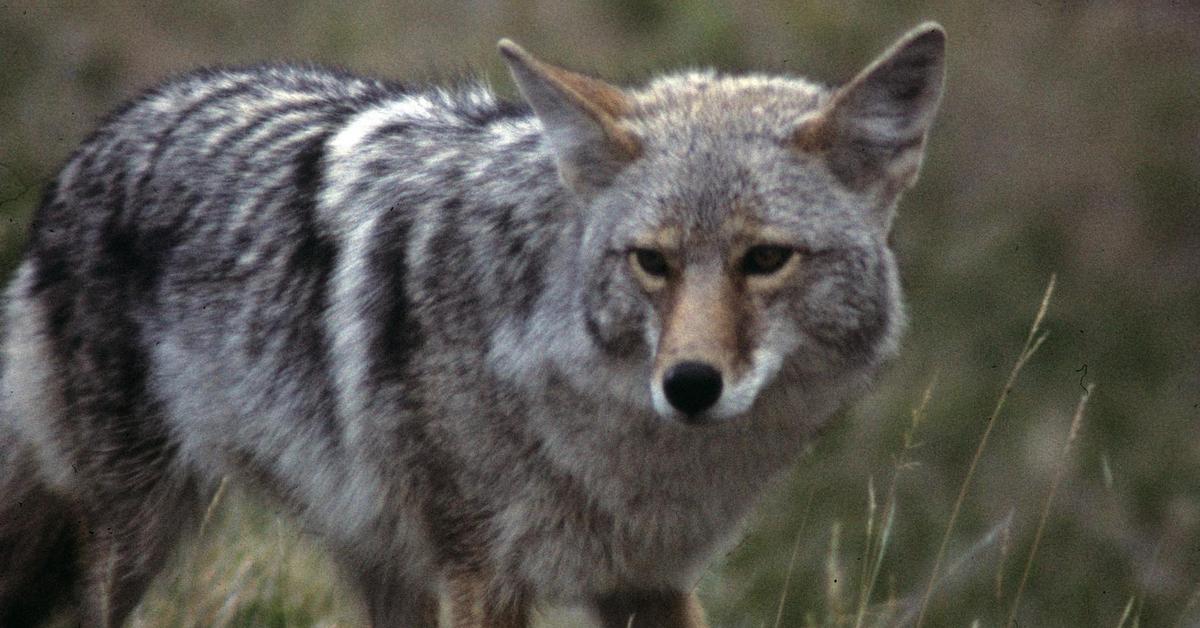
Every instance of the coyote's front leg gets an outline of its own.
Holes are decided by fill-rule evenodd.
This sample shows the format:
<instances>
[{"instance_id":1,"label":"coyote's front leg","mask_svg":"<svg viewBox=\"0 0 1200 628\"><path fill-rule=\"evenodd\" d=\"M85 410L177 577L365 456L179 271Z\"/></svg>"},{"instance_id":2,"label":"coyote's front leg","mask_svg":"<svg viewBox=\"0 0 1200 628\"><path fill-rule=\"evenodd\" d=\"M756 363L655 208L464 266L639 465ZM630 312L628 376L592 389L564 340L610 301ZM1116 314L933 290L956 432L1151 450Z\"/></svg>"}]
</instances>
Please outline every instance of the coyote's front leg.
<instances>
[{"instance_id":1,"label":"coyote's front leg","mask_svg":"<svg viewBox=\"0 0 1200 628\"><path fill-rule=\"evenodd\" d=\"M529 610L526 595L500 595L485 576L476 572L452 574L448 579L449 599L453 628L527 628L529 624Z\"/></svg>"},{"instance_id":2,"label":"coyote's front leg","mask_svg":"<svg viewBox=\"0 0 1200 628\"><path fill-rule=\"evenodd\" d=\"M595 611L605 628L708 628L702 609L696 596L692 593L666 591L662 592L650 592L641 591L606 595L596 601L594 605Z\"/></svg>"}]
</instances>

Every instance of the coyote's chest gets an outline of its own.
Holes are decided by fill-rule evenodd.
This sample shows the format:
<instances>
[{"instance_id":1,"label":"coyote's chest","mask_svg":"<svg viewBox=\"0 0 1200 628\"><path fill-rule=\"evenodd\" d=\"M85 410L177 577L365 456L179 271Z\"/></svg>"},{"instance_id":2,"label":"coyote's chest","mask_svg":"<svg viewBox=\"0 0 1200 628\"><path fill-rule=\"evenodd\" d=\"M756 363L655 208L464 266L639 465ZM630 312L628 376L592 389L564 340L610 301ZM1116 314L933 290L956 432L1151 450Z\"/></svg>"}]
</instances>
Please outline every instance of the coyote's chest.
<instances>
[{"instance_id":1,"label":"coyote's chest","mask_svg":"<svg viewBox=\"0 0 1200 628\"><path fill-rule=\"evenodd\" d=\"M746 425L717 427L700 431L664 424L648 428L630 417L606 417L597 415L574 420L623 421L628 429L588 433L571 429L545 436L556 478L533 479L527 494L504 505L497 517L500 560L552 599L579 600L608 591L629 589L662 590L692 587L707 557L732 539L760 494L798 452L804 437L798 427L785 433L764 425L767 421L746 417Z\"/></svg>"}]
</instances>

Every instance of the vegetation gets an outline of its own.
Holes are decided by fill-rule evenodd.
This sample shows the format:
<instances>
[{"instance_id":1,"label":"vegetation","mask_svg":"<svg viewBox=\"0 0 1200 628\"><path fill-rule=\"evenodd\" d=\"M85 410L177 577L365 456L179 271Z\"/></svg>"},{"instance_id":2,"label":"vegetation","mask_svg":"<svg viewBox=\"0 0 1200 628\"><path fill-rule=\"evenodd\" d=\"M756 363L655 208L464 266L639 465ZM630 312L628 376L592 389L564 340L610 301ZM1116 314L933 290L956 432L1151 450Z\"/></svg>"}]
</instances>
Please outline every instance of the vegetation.
<instances>
[{"instance_id":1,"label":"vegetation","mask_svg":"<svg viewBox=\"0 0 1200 628\"><path fill-rule=\"evenodd\" d=\"M73 7L23 1L0 8L0 268L13 268L39 190L103 113L151 82L195 66L275 59L311 59L390 77L419 80L474 70L511 91L493 46L507 35L549 59L630 82L661 69L693 65L795 72L836 82L847 78L895 36L923 19L939 19L950 34L947 98L933 135L922 181L904 200L894 236L910 304L911 327L903 352L874 394L847 410L748 525L746 539L706 574L700 587L715 626L872 626L923 622L924 626L1081 625L1195 625L1200 619L1200 139L1200 9L1188 2L1014 3L733 2L642 0L505 1L453 4L402 0L354 7L327 1L241 3L172 1L153 4L114 1ZM196 549L178 558L183 568L162 579L137 615L137 625L356 625L358 605L315 544L270 511L231 494L221 500ZM1052 273L1057 287L1032 344L1018 349ZM1027 358L1011 387L1004 378L1018 358ZM577 621L553 615L547 626Z\"/></svg>"}]
</instances>

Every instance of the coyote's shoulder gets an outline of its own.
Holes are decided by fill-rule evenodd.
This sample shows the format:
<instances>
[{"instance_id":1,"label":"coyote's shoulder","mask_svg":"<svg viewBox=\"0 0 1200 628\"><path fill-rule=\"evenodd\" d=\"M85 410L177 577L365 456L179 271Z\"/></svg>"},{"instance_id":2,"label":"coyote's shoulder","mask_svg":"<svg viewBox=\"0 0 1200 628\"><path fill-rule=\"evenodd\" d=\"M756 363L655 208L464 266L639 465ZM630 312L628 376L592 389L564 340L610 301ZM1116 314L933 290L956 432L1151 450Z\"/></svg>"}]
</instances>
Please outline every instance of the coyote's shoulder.
<instances>
[{"instance_id":1,"label":"coyote's shoulder","mask_svg":"<svg viewBox=\"0 0 1200 628\"><path fill-rule=\"evenodd\" d=\"M456 625L522 626L537 602L589 603L605 626L697 626L703 619L690 590L707 559L731 538L765 485L791 462L816 428L866 385L895 348L903 321L895 261L886 241L898 195L915 180L941 88L944 35L935 24L912 31L848 84L835 90L795 77L684 72L625 89L542 62L509 41L499 44L522 99L501 99L480 83L447 88L406 86L313 67L267 66L191 73L147 92L112 115L67 162L35 216L26 255L7 293L0 449L0 624L34 623L67 601L85 625L119 625L221 478L239 480L275 498L320 534L363 593L376 625L435 625L439 591L449 591ZM65 590L61 600L37 592Z\"/></svg>"}]
</instances>

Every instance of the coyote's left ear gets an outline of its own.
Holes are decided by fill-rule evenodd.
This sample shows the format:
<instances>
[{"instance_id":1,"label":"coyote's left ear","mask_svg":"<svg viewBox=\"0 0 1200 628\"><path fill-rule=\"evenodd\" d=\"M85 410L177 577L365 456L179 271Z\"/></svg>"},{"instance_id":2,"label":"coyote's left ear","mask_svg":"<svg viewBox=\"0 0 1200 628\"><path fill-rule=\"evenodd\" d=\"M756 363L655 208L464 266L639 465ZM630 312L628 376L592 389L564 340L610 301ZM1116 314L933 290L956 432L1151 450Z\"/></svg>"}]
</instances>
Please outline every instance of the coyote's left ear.
<instances>
[{"instance_id":1,"label":"coyote's left ear","mask_svg":"<svg viewBox=\"0 0 1200 628\"><path fill-rule=\"evenodd\" d=\"M925 138L939 104L944 77L945 32L940 25L931 22L920 25L902 37L849 83L837 91L822 110L802 123L792 135L794 144L803 151L825 153L832 171L849 187L862 190L882 183L882 190L890 197L914 183L923 157Z\"/></svg>"},{"instance_id":2,"label":"coyote's left ear","mask_svg":"<svg viewBox=\"0 0 1200 628\"><path fill-rule=\"evenodd\" d=\"M627 96L618 88L598 80L539 61L509 39L499 41L498 47L522 95L531 106L542 124L548 140L555 154L560 175L566 184L578 193L606 186L622 168L641 154L641 145L637 137L620 119L631 111Z\"/></svg>"}]
</instances>

